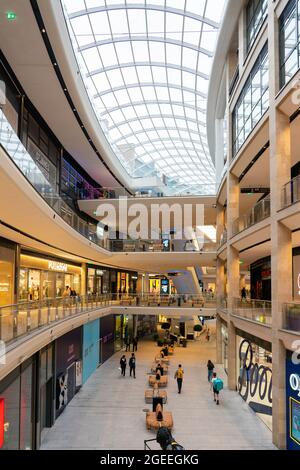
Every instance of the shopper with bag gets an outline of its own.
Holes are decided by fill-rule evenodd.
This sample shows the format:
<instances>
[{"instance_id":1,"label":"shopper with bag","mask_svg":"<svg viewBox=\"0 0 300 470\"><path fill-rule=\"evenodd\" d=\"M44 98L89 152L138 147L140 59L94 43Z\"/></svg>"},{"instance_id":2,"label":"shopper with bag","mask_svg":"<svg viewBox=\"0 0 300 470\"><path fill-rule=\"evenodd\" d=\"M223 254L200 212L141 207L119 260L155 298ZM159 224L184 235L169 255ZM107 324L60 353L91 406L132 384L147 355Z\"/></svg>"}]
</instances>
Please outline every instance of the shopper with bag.
<instances>
[{"instance_id":1,"label":"shopper with bag","mask_svg":"<svg viewBox=\"0 0 300 470\"><path fill-rule=\"evenodd\" d=\"M218 378L216 373L213 373L212 383L214 400L218 406L219 404L219 399L220 391L223 390L223 386L224 387L222 379Z\"/></svg>"}]
</instances>

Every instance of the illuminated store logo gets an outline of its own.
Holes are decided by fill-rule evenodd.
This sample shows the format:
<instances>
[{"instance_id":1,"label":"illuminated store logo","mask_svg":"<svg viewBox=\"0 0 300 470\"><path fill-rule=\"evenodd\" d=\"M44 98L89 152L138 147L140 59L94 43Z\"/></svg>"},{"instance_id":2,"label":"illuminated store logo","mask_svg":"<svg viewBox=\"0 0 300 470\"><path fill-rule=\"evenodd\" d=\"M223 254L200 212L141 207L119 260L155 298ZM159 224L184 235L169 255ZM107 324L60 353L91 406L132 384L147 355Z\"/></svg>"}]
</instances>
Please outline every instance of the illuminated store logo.
<instances>
[{"instance_id":1,"label":"illuminated store logo","mask_svg":"<svg viewBox=\"0 0 300 470\"><path fill-rule=\"evenodd\" d=\"M96 270L96 274L99 276L103 276L104 274L105 273L101 270Z\"/></svg>"},{"instance_id":2,"label":"illuminated store logo","mask_svg":"<svg viewBox=\"0 0 300 470\"><path fill-rule=\"evenodd\" d=\"M48 269L54 271L67 272L68 270L68 266L66 264L58 262L53 261L49 261L48 264Z\"/></svg>"},{"instance_id":3,"label":"illuminated store logo","mask_svg":"<svg viewBox=\"0 0 300 470\"><path fill-rule=\"evenodd\" d=\"M298 396L300 397L300 376L296 374L292 374L290 377L290 385L293 391L298 392Z\"/></svg>"}]
</instances>

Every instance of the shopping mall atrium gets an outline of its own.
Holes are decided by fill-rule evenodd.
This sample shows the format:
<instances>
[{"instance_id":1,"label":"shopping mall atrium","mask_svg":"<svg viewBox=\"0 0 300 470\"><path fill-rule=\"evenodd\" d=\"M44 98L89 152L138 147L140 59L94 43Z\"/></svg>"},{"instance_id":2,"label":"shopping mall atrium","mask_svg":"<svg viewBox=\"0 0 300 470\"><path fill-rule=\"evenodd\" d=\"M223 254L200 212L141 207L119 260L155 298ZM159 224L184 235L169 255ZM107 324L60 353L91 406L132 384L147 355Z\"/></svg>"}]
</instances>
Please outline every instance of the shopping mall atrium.
<instances>
[{"instance_id":1,"label":"shopping mall atrium","mask_svg":"<svg viewBox=\"0 0 300 470\"><path fill-rule=\"evenodd\" d=\"M300 0L0 0L0 450L6 450L192 450L300 450Z\"/></svg>"}]
</instances>

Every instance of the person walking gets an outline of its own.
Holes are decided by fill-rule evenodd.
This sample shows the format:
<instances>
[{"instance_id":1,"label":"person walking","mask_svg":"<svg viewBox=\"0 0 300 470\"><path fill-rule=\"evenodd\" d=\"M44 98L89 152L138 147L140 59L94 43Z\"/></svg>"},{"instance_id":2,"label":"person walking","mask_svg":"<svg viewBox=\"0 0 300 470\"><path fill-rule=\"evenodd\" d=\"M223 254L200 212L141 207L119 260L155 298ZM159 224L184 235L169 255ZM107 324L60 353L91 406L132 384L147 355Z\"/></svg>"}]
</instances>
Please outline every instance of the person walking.
<instances>
[{"instance_id":1,"label":"person walking","mask_svg":"<svg viewBox=\"0 0 300 470\"><path fill-rule=\"evenodd\" d=\"M133 352L137 352L138 338L136 337L134 337L132 342L133 346Z\"/></svg>"},{"instance_id":2,"label":"person walking","mask_svg":"<svg viewBox=\"0 0 300 470\"><path fill-rule=\"evenodd\" d=\"M125 377L126 370L127 360L125 355L123 355L120 360L121 374L121 375Z\"/></svg>"},{"instance_id":3,"label":"person walking","mask_svg":"<svg viewBox=\"0 0 300 470\"><path fill-rule=\"evenodd\" d=\"M214 367L214 365L211 360L208 360L207 366L208 372L208 382L211 383L213 375Z\"/></svg>"},{"instance_id":4,"label":"person walking","mask_svg":"<svg viewBox=\"0 0 300 470\"><path fill-rule=\"evenodd\" d=\"M245 287L243 287L241 291L241 298L242 302L246 302L247 296L247 292Z\"/></svg>"},{"instance_id":5,"label":"person walking","mask_svg":"<svg viewBox=\"0 0 300 470\"><path fill-rule=\"evenodd\" d=\"M183 382L183 378L184 372L180 363L174 377L177 381L178 389L178 394L181 394L182 386Z\"/></svg>"},{"instance_id":6,"label":"person walking","mask_svg":"<svg viewBox=\"0 0 300 470\"><path fill-rule=\"evenodd\" d=\"M219 395L220 397L220 392L223 388L223 383L222 379L218 378L216 373L215 372L213 373L212 384L214 400L218 406L220 402Z\"/></svg>"},{"instance_id":7,"label":"person walking","mask_svg":"<svg viewBox=\"0 0 300 470\"><path fill-rule=\"evenodd\" d=\"M134 353L132 353L132 355L129 361L130 373L130 378L132 375L132 373L135 380L136 376L136 358Z\"/></svg>"},{"instance_id":8,"label":"person walking","mask_svg":"<svg viewBox=\"0 0 300 470\"><path fill-rule=\"evenodd\" d=\"M131 340L129 336L128 335L125 342L126 348L126 352L130 351L128 352L130 352Z\"/></svg>"},{"instance_id":9,"label":"person walking","mask_svg":"<svg viewBox=\"0 0 300 470\"><path fill-rule=\"evenodd\" d=\"M211 341L210 340L211 332L210 334L210 330L209 327L207 331L206 338L207 342Z\"/></svg>"}]
</instances>

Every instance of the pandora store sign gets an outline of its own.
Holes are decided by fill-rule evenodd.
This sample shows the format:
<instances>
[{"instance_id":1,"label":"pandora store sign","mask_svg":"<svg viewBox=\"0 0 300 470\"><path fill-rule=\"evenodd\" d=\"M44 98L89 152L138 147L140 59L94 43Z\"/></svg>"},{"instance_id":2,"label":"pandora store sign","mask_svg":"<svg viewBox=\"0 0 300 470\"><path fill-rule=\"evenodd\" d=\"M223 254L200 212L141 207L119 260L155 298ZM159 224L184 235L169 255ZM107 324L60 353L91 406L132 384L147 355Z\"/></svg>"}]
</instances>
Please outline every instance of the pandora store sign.
<instances>
[{"instance_id":1,"label":"pandora store sign","mask_svg":"<svg viewBox=\"0 0 300 470\"><path fill-rule=\"evenodd\" d=\"M67 272L68 270L68 265L60 262L52 261L48 261L48 269L52 271Z\"/></svg>"}]
</instances>

